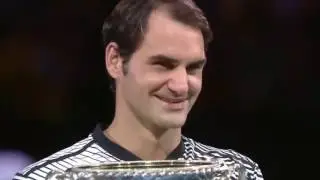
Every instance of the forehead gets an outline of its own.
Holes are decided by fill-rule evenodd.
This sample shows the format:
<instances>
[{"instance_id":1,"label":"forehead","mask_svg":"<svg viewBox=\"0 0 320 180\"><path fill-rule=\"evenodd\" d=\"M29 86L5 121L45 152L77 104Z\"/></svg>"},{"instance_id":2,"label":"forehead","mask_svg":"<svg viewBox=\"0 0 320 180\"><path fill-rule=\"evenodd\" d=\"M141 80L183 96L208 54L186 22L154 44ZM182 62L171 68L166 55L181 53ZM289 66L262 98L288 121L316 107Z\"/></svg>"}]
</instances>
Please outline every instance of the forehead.
<instances>
[{"instance_id":1,"label":"forehead","mask_svg":"<svg viewBox=\"0 0 320 180\"><path fill-rule=\"evenodd\" d=\"M170 16L165 10L159 9L153 11L150 16L148 21L147 30L143 36L143 41L140 47L143 52L147 54L162 54L174 57L178 59L195 59L204 58L205 54L204 47L204 43L202 34L200 30L187 25L173 19Z\"/></svg>"}]
</instances>

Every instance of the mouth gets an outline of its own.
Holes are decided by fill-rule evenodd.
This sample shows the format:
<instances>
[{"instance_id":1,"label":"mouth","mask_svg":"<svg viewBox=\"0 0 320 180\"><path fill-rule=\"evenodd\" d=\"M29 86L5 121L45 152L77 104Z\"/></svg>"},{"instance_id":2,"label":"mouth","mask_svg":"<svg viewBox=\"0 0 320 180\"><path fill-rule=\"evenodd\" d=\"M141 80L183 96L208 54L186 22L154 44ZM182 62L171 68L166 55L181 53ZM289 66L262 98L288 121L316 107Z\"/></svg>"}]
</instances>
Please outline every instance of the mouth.
<instances>
[{"instance_id":1,"label":"mouth","mask_svg":"<svg viewBox=\"0 0 320 180\"><path fill-rule=\"evenodd\" d=\"M186 98L169 98L158 96L156 96L157 99L163 102L167 105L169 109L176 110L181 110L185 108L188 102L188 99Z\"/></svg>"},{"instance_id":2,"label":"mouth","mask_svg":"<svg viewBox=\"0 0 320 180\"><path fill-rule=\"evenodd\" d=\"M158 96L156 96L157 98L168 103L181 103L187 101L187 98L169 98Z\"/></svg>"}]
</instances>

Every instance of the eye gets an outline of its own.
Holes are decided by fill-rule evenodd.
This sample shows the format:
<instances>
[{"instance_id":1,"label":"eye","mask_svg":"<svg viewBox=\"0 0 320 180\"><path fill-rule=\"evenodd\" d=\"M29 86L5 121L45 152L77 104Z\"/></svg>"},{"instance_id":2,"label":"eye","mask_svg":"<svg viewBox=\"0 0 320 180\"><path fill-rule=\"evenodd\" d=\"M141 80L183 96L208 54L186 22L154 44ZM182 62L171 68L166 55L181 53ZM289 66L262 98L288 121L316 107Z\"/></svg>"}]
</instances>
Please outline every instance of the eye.
<instances>
[{"instance_id":1,"label":"eye","mask_svg":"<svg viewBox=\"0 0 320 180\"><path fill-rule=\"evenodd\" d=\"M154 62L153 65L157 68L165 70L170 70L175 68L175 65L173 63L165 61L156 61L158 62Z\"/></svg>"},{"instance_id":2,"label":"eye","mask_svg":"<svg viewBox=\"0 0 320 180\"><path fill-rule=\"evenodd\" d=\"M187 67L187 72L191 74L198 73L196 72L201 72L201 71L203 68L203 63L194 63L196 64L192 64L188 66Z\"/></svg>"}]
</instances>

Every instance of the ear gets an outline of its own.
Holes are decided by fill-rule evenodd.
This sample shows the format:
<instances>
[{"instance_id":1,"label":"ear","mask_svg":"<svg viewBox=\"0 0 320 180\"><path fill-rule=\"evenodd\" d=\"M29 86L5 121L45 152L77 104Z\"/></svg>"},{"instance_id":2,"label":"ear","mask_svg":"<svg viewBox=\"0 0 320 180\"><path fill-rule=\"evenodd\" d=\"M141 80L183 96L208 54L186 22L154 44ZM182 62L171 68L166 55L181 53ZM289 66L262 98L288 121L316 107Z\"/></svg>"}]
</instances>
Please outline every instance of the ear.
<instances>
[{"instance_id":1,"label":"ear","mask_svg":"<svg viewBox=\"0 0 320 180\"><path fill-rule=\"evenodd\" d=\"M122 64L123 62L119 52L119 46L114 42L112 42L108 44L105 49L105 64L109 75L114 79L116 79L123 75L122 68L123 64Z\"/></svg>"}]
</instances>

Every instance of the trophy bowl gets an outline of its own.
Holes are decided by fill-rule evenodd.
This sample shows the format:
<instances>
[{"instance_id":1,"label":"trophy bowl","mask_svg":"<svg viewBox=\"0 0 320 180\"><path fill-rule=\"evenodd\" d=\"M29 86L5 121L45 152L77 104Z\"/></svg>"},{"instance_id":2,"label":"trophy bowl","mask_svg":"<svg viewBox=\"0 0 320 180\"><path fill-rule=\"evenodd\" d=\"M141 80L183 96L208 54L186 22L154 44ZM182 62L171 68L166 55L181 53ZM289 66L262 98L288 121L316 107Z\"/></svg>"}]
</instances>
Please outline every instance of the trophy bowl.
<instances>
[{"instance_id":1,"label":"trophy bowl","mask_svg":"<svg viewBox=\"0 0 320 180\"><path fill-rule=\"evenodd\" d=\"M125 161L106 163L87 166L81 166L69 169L64 172L51 172L48 176L47 180L158 180L162 179L167 180L233 180L245 180L245 173L244 169L236 165L228 166L218 161L205 161L171 160L160 160L156 161Z\"/></svg>"}]
</instances>

